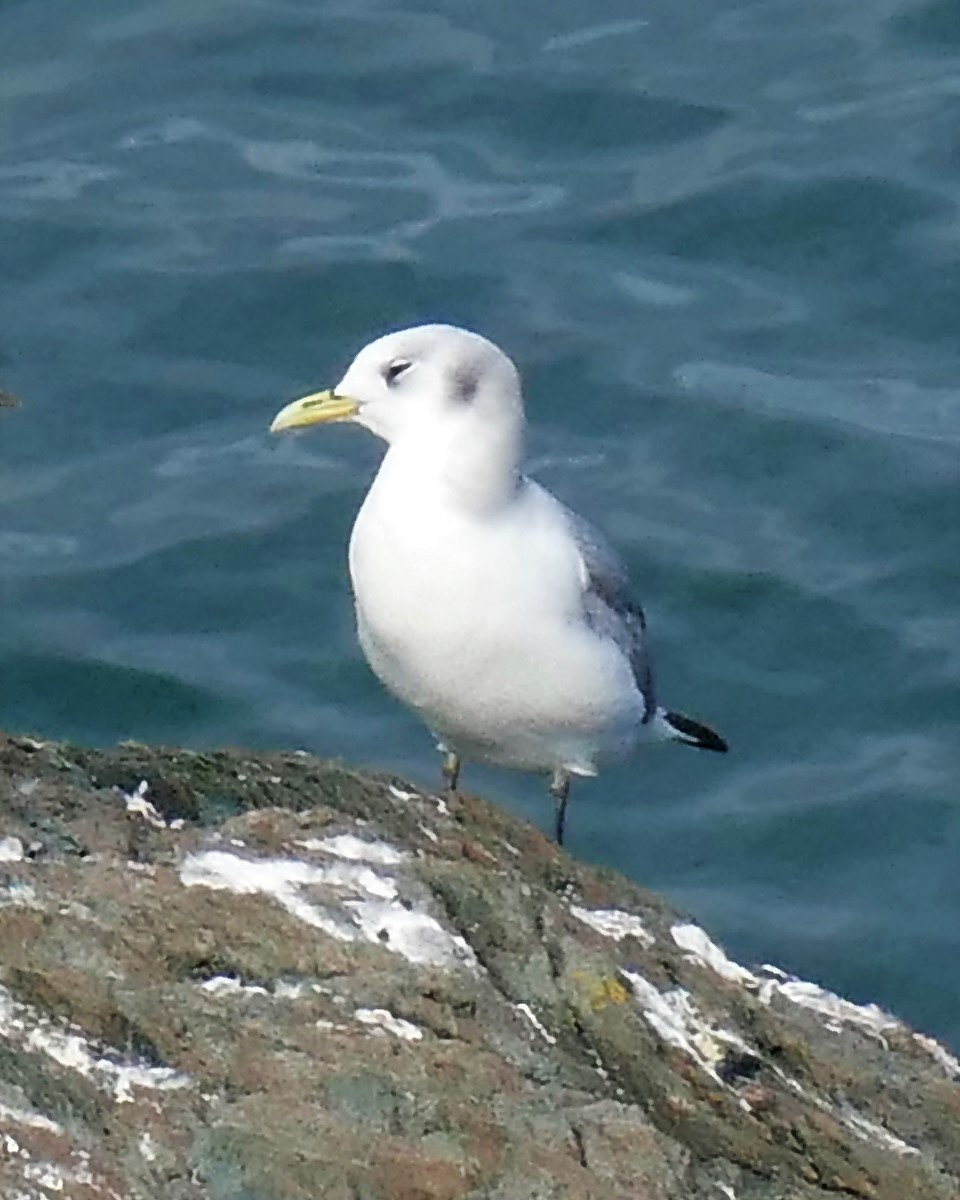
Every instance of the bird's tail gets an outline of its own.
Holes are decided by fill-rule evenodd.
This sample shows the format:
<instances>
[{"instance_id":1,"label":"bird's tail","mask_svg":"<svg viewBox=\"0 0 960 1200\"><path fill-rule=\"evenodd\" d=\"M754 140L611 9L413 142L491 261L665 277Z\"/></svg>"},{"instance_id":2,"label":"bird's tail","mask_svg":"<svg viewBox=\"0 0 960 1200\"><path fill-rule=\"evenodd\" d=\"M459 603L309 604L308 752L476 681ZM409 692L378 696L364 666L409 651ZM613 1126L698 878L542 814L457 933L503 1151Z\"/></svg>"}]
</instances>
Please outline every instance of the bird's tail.
<instances>
[{"instance_id":1,"label":"bird's tail","mask_svg":"<svg viewBox=\"0 0 960 1200\"><path fill-rule=\"evenodd\" d=\"M659 709L656 719L662 733L667 738L698 748L724 753L728 751L728 743L711 728L683 714Z\"/></svg>"}]
</instances>

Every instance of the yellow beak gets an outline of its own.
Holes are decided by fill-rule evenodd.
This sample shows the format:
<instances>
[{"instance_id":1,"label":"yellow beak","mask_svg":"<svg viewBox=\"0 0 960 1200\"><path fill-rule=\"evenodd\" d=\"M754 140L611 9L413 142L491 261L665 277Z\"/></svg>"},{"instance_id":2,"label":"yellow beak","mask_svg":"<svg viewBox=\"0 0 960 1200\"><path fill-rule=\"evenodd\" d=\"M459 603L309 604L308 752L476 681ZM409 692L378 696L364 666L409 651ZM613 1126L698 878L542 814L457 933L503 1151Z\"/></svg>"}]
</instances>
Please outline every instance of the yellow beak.
<instances>
[{"instance_id":1,"label":"yellow beak","mask_svg":"<svg viewBox=\"0 0 960 1200\"><path fill-rule=\"evenodd\" d=\"M330 389L303 397L288 404L276 415L270 427L272 434L322 423L349 421L356 414L360 407L357 401L349 397L338 395Z\"/></svg>"}]
</instances>

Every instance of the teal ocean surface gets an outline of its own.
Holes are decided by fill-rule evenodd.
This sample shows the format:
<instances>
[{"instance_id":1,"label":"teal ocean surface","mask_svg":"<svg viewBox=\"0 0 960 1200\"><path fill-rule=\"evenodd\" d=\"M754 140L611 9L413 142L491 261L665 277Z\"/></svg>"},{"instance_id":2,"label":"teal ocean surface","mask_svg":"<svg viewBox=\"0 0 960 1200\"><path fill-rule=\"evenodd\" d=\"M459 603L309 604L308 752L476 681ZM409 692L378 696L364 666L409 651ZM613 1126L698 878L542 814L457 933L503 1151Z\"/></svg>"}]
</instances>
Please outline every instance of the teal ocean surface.
<instances>
[{"instance_id":1,"label":"teal ocean surface","mask_svg":"<svg viewBox=\"0 0 960 1200\"><path fill-rule=\"evenodd\" d=\"M727 758L662 747L576 788L567 822L571 852L618 868L692 911L738 958L773 962L861 1001L873 1000L960 1047L960 7L948 1L558 1L509 6L289 0L102 0L98 4L0 2L0 386L21 398L20 410L0 413L0 727L106 743L120 739L305 748L434 782L438 766L427 733L371 677L355 643L344 552L350 527L381 451L362 431L338 428L283 441L266 434L273 412L300 392L335 382L359 345L386 329L436 319L472 326L500 343L525 370L533 474L617 541L649 613L663 699L714 724L732 744ZM539 779L472 768L465 781L547 829L551 806Z\"/></svg>"}]
</instances>

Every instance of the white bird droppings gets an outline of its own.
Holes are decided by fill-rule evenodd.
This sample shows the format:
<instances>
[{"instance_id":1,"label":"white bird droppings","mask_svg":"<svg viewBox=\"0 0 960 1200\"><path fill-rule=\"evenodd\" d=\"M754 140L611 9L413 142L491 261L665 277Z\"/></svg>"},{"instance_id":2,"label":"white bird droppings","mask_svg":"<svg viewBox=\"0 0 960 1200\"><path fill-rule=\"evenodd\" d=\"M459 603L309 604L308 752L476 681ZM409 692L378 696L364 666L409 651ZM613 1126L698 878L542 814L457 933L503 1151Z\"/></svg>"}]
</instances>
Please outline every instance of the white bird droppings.
<instances>
[{"instance_id":1,"label":"white bird droppings","mask_svg":"<svg viewBox=\"0 0 960 1200\"><path fill-rule=\"evenodd\" d=\"M644 926L640 918L634 914L622 910L612 909L602 909L592 910L571 904L570 912L579 920L604 936L619 941L627 937L634 937L649 949L655 942L655 938Z\"/></svg>"},{"instance_id":2,"label":"white bird droppings","mask_svg":"<svg viewBox=\"0 0 960 1200\"><path fill-rule=\"evenodd\" d=\"M149 1132L144 1130L138 1142L138 1148L142 1157L146 1162L151 1163L155 1161L157 1157L157 1144Z\"/></svg>"},{"instance_id":3,"label":"white bird droppings","mask_svg":"<svg viewBox=\"0 0 960 1200\"><path fill-rule=\"evenodd\" d=\"M828 1026L852 1025L882 1040L884 1032L902 1028L900 1022L875 1004L857 1005L811 982L790 978L786 980L766 980L761 984L760 999L767 1004L775 993L802 1007L813 1011L826 1019Z\"/></svg>"},{"instance_id":4,"label":"white bird droppings","mask_svg":"<svg viewBox=\"0 0 960 1200\"><path fill-rule=\"evenodd\" d=\"M770 1004L776 996L821 1015L827 1028L838 1033L843 1026L853 1026L883 1042L885 1033L905 1028L901 1022L875 1004L860 1005L845 999L811 982L797 979L775 966L764 964L757 974L732 960L695 924L686 923L672 926L671 933L676 944L688 952L687 957L732 982L739 983L756 991L761 1004ZM933 1039L921 1034L913 1034L914 1040L930 1054L952 1078L960 1076L960 1062Z\"/></svg>"},{"instance_id":5,"label":"white bird droppings","mask_svg":"<svg viewBox=\"0 0 960 1200\"><path fill-rule=\"evenodd\" d=\"M132 816L140 816L151 826L158 829L170 829L178 831L184 828L185 821L181 818L167 822L155 807L147 798L149 787L147 780L141 780L134 792L130 793L121 793L124 797L127 813Z\"/></svg>"},{"instance_id":6,"label":"white bird droppings","mask_svg":"<svg viewBox=\"0 0 960 1200\"><path fill-rule=\"evenodd\" d=\"M9 837L0 838L0 862L19 862L23 860L25 855L24 846L21 840L16 837L11 836Z\"/></svg>"},{"instance_id":7,"label":"white bird droppings","mask_svg":"<svg viewBox=\"0 0 960 1200\"><path fill-rule=\"evenodd\" d=\"M281 905L290 915L340 941L363 941L381 945L417 964L448 966L460 965L476 972L478 967L474 954L464 938L446 931L438 921L423 910L399 902L396 880L357 862L343 860L318 866L298 859L250 859L217 849L190 854L181 864L181 882L186 886L198 886L244 894L265 894ZM321 894L322 902L313 902L302 894L306 888L316 888Z\"/></svg>"},{"instance_id":8,"label":"white bird droppings","mask_svg":"<svg viewBox=\"0 0 960 1200\"><path fill-rule=\"evenodd\" d=\"M0 907L24 908L42 912L45 906L32 885L24 882L14 881L8 887L0 888Z\"/></svg>"},{"instance_id":9,"label":"white bird droppings","mask_svg":"<svg viewBox=\"0 0 960 1200\"><path fill-rule=\"evenodd\" d=\"M827 1028L839 1032L843 1026L853 1026L884 1042L883 1033L904 1028L902 1024L875 1004L858 1005L809 982L794 978L776 967L762 966L760 976L731 960L699 927L689 922L673 926L670 933L678 946L688 952L687 957L726 979L750 987L762 1004L769 1004L776 995L823 1017ZM739 1036L696 1024L696 1015L689 1003L689 994L678 988L662 995L638 975L622 972L629 981L648 1021L665 1041L684 1050L716 1079L713 1063L724 1057L722 1047L734 1045L755 1057L759 1057ZM903 1156L920 1152L915 1148L846 1104L839 1109L818 1096L812 1095L775 1065L773 1070L797 1093L821 1109L838 1117L857 1137ZM960 1074L960 1063L932 1039L913 1034L915 1040L940 1063L949 1075ZM711 1038L721 1047L719 1059L710 1054ZM716 1184L727 1195L727 1185Z\"/></svg>"},{"instance_id":10,"label":"white bird droppings","mask_svg":"<svg viewBox=\"0 0 960 1200\"><path fill-rule=\"evenodd\" d=\"M169 1090L189 1086L190 1079L171 1068L150 1066L125 1057L118 1051L111 1050L101 1053L76 1029L54 1021L15 999L7 989L0 986L0 1037L28 1051L42 1053L64 1067L77 1072L90 1080L102 1090L110 1092L118 1103L133 1101L135 1088Z\"/></svg>"},{"instance_id":11,"label":"white bird droppings","mask_svg":"<svg viewBox=\"0 0 960 1200\"><path fill-rule=\"evenodd\" d=\"M0 1103L0 1121L18 1125L27 1128L34 1128L57 1134L63 1134L64 1130L62 1126L41 1114Z\"/></svg>"},{"instance_id":12,"label":"white bird droppings","mask_svg":"<svg viewBox=\"0 0 960 1200\"><path fill-rule=\"evenodd\" d=\"M948 1076L955 1078L960 1077L960 1061L950 1053L934 1039L926 1035L915 1033L914 1038L917 1043L938 1062Z\"/></svg>"},{"instance_id":13,"label":"white bird droppings","mask_svg":"<svg viewBox=\"0 0 960 1200\"><path fill-rule=\"evenodd\" d=\"M394 1015L385 1009L357 1008L354 1014L356 1020L365 1025L373 1027L373 1031L377 1033L388 1033L403 1040L412 1041L423 1040L423 1032L418 1026Z\"/></svg>"},{"instance_id":14,"label":"white bird droppings","mask_svg":"<svg viewBox=\"0 0 960 1200\"><path fill-rule=\"evenodd\" d=\"M516 1005L516 1010L524 1016L549 1045L556 1045L557 1039L543 1024L536 1015L528 1004L521 1002Z\"/></svg>"},{"instance_id":15,"label":"white bird droppings","mask_svg":"<svg viewBox=\"0 0 960 1200\"><path fill-rule=\"evenodd\" d=\"M731 1047L754 1056L747 1043L736 1034L710 1025L698 1012L688 991L678 987L662 993L639 973L624 970L620 973L627 980L644 1017L664 1042L683 1051L717 1083L725 1086L716 1069ZM746 1102L741 1100L741 1105L747 1108Z\"/></svg>"},{"instance_id":16,"label":"white bird droppings","mask_svg":"<svg viewBox=\"0 0 960 1200\"><path fill-rule=\"evenodd\" d=\"M309 851L316 851L349 860L381 865L396 865L406 860L409 856L383 841L363 839L347 832L326 838L312 838L301 841L296 844Z\"/></svg>"},{"instance_id":17,"label":"white bird droppings","mask_svg":"<svg viewBox=\"0 0 960 1200\"><path fill-rule=\"evenodd\" d=\"M137 788L131 793L123 793L127 814L141 817L154 828L163 829L167 828L167 823L155 807L147 798L149 786L146 780L141 780Z\"/></svg>"},{"instance_id":18,"label":"white bird droppings","mask_svg":"<svg viewBox=\"0 0 960 1200\"><path fill-rule=\"evenodd\" d=\"M261 995L266 996L270 994L264 986L244 984L239 978L229 976L217 975L204 980L198 985L201 990L215 996Z\"/></svg>"},{"instance_id":19,"label":"white bird droppings","mask_svg":"<svg viewBox=\"0 0 960 1200\"><path fill-rule=\"evenodd\" d=\"M730 959L721 948L712 941L703 929L693 923L682 923L672 926L670 933L675 943L687 953L688 960L695 961L709 968L722 977L734 983L749 984L757 984L757 977L751 971Z\"/></svg>"},{"instance_id":20,"label":"white bird droppings","mask_svg":"<svg viewBox=\"0 0 960 1200\"><path fill-rule=\"evenodd\" d=\"M920 1151L892 1133L883 1126L865 1117L848 1105L840 1114L844 1124L863 1140L879 1145L901 1156L918 1155Z\"/></svg>"},{"instance_id":21,"label":"white bird droppings","mask_svg":"<svg viewBox=\"0 0 960 1200\"><path fill-rule=\"evenodd\" d=\"M436 919L424 912L406 908L398 902L347 901L344 906L351 912L358 927L368 941L376 942L401 955L414 964L450 966L458 964L477 972L479 968L472 950L462 936L450 934Z\"/></svg>"}]
</instances>

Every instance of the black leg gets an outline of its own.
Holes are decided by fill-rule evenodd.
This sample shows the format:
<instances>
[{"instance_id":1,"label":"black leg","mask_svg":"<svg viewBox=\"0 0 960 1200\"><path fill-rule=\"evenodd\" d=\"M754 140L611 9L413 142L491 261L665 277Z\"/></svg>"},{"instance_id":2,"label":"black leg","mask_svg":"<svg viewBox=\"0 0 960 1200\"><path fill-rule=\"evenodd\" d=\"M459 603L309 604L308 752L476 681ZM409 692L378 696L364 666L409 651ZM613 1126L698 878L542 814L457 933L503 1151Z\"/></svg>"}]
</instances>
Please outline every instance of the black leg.
<instances>
[{"instance_id":1,"label":"black leg","mask_svg":"<svg viewBox=\"0 0 960 1200\"><path fill-rule=\"evenodd\" d=\"M443 754L442 766L441 768L444 781L445 790L449 792L456 792L461 768L461 763L457 753L447 750Z\"/></svg>"},{"instance_id":2,"label":"black leg","mask_svg":"<svg viewBox=\"0 0 960 1200\"><path fill-rule=\"evenodd\" d=\"M562 846L564 838L565 814L570 786L570 776L561 770L557 770L553 775L549 790L555 801L556 809L555 837L558 845Z\"/></svg>"}]
</instances>

